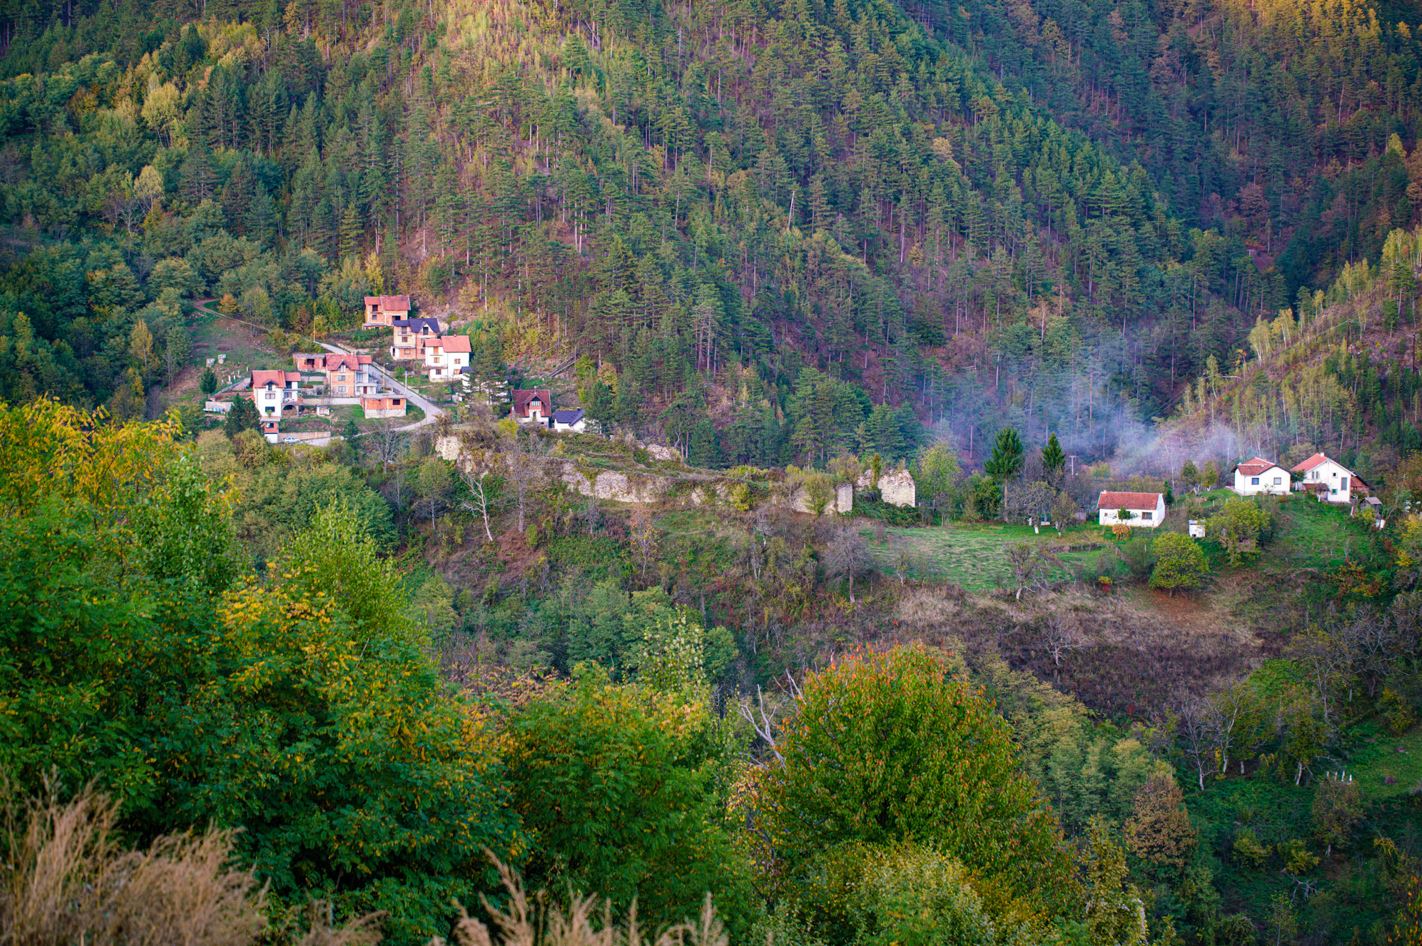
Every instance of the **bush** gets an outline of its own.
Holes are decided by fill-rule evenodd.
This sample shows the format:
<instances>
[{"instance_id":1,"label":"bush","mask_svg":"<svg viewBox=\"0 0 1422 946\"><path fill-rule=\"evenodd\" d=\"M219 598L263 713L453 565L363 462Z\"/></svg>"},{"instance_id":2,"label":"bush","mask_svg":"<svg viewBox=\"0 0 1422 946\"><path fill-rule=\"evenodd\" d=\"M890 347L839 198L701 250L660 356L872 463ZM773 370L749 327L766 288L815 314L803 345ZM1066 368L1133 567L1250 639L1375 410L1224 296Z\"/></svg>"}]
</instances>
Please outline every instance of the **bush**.
<instances>
[{"instance_id":1,"label":"bush","mask_svg":"<svg viewBox=\"0 0 1422 946\"><path fill-rule=\"evenodd\" d=\"M1262 868L1269 856L1270 848L1260 841L1252 829L1246 827L1237 834L1233 846L1233 853L1236 861L1245 866L1255 869Z\"/></svg>"}]
</instances>

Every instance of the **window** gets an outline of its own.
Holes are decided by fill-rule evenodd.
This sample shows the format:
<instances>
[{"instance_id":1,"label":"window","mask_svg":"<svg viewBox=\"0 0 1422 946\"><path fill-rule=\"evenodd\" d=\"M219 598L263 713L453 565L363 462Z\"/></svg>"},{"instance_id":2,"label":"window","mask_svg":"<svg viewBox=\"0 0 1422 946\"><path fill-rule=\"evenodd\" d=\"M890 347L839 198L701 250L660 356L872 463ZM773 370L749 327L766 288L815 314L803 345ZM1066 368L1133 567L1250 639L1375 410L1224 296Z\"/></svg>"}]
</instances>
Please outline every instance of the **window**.
<instances>
[{"instance_id":1,"label":"window","mask_svg":"<svg viewBox=\"0 0 1422 946\"><path fill-rule=\"evenodd\" d=\"M1273 479L1273 485L1282 485L1282 478L1279 476L1275 476Z\"/></svg>"},{"instance_id":2,"label":"window","mask_svg":"<svg viewBox=\"0 0 1422 946\"><path fill-rule=\"evenodd\" d=\"M1153 517L1153 512L1149 511L1142 512L1142 517L1143 521L1151 521Z\"/></svg>"},{"instance_id":3,"label":"window","mask_svg":"<svg viewBox=\"0 0 1422 946\"><path fill-rule=\"evenodd\" d=\"M1260 484L1260 478L1256 476L1251 478L1251 484L1256 486Z\"/></svg>"}]
</instances>

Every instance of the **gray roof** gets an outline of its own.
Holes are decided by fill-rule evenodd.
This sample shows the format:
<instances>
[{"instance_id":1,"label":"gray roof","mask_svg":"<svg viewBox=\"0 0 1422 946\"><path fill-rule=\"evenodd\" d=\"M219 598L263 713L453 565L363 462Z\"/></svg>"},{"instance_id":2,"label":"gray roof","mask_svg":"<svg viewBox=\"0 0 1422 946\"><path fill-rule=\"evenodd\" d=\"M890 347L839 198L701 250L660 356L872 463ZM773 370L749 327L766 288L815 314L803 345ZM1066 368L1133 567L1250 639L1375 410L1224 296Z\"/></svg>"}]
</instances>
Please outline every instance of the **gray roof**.
<instances>
[{"instance_id":1,"label":"gray roof","mask_svg":"<svg viewBox=\"0 0 1422 946\"><path fill-rule=\"evenodd\" d=\"M400 327L405 327L417 330L423 328L427 328L434 332L438 333L440 329L438 320L434 318L414 317L416 318L398 319L392 320L392 325Z\"/></svg>"},{"instance_id":2,"label":"gray roof","mask_svg":"<svg viewBox=\"0 0 1422 946\"><path fill-rule=\"evenodd\" d=\"M583 419L585 412L581 409L561 409L553 412L552 419L554 423L572 425Z\"/></svg>"}]
</instances>

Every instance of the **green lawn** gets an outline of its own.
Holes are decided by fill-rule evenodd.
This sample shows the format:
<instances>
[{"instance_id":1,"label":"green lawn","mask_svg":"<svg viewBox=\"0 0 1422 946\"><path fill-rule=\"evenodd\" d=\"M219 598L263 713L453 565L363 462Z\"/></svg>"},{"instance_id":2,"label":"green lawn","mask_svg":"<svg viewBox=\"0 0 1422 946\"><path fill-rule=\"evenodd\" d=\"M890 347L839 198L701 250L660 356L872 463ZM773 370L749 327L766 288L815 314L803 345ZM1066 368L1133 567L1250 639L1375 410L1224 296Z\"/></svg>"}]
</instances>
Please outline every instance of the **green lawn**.
<instances>
[{"instance_id":1,"label":"green lawn","mask_svg":"<svg viewBox=\"0 0 1422 946\"><path fill-rule=\"evenodd\" d=\"M934 527L884 528L882 541L878 529L871 527L860 528L876 565L887 574L902 575L912 580L947 581L971 591L990 590L1009 586L1013 577L1005 554L1011 544L1026 541L1037 542L1055 551L1063 564L1056 577L1070 579L1077 568L1092 569L1103 552L1108 552L1110 543L1095 526L1072 527L1059 536L1054 529L1043 529L1039 535L1026 525L953 523Z\"/></svg>"}]
</instances>

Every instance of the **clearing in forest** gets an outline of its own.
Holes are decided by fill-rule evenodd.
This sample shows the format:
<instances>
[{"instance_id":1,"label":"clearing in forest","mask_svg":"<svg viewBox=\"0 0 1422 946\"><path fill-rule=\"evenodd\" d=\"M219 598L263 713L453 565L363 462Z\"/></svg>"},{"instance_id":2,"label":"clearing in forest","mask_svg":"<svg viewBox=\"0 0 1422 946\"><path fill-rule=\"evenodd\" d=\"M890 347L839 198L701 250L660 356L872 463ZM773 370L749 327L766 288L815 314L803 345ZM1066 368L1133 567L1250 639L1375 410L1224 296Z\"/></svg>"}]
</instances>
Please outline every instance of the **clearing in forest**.
<instances>
[{"instance_id":1,"label":"clearing in forest","mask_svg":"<svg viewBox=\"0 0 1422 946\"><path fill-rule=\"evenodd\" d=\"M1093 526L1068 528L1062 535L1049 528L1036 535L1029 526L992 523L951 523L930 527L868 527L861 529L875 563L882 573L918 581L947 581L971 592L1011 587L1013 577L1006 553L1012 545L1022 542L1037 542L1057 556L1063 565L1053 577L1072 578L1078 568L1093 569L1103 552L1110 552L1110 544L1099 529Z\"/></svg>"}]
</instances>

